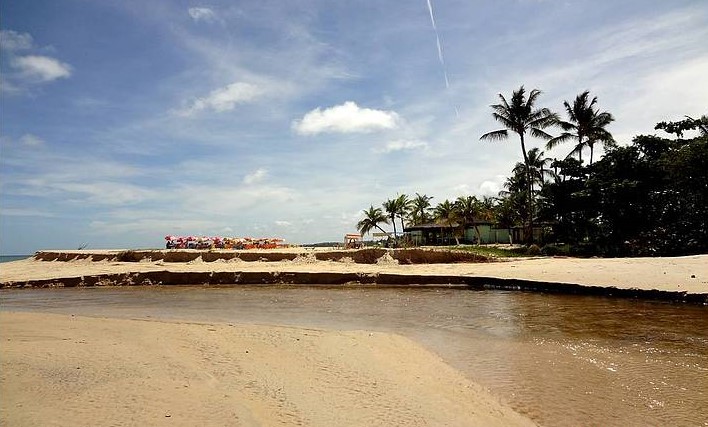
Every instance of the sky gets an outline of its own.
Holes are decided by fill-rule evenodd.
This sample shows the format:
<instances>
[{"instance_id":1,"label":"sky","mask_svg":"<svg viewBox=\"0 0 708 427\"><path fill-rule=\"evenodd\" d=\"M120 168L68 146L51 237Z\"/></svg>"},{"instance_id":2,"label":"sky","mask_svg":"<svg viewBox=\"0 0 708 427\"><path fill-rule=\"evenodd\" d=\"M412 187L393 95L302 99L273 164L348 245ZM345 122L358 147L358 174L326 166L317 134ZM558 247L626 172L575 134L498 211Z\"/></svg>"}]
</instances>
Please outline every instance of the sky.
<instances>
[{"instance_id":1,"label":"sky","mask_svg":"<svg viewBox=\"0 0 708 427\"><path fill-rule=\"evenodd\" d=\"M222 1L124 0L111 2L83 0L7 0L0 2L0 254L26 254L43 249L163 247L165 235L279 236L294 244L341 240L345 233L354 231L363 210L400 194L431 194L434 204L463 195L494 196L521 155L517 137L501 142L479 141L482 134L499 128L488 107L521 86L543 90L537 104L562 114L563 103L587 89L598 98L598 107L617 118L608 128L620 144L628 144L637 134L654 134L656 122L708 114L708 2L680 0L480 0ZM550 157L564 158L572 148L569 143L545 154ZM528 147L543 147L543 141L532 140Z\"/></svg>"}]
</instances>

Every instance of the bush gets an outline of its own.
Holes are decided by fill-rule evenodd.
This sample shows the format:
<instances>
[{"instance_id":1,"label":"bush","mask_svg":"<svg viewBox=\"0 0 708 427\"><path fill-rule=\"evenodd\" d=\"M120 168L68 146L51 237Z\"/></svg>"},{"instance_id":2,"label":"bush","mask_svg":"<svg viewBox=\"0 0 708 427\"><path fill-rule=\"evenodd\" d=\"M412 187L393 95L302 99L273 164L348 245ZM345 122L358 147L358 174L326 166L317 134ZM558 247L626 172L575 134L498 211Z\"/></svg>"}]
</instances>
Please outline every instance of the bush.
<instances>
[{"instance_id":1,"label":"bush","mask_svg":"<svg viewBox=\"0 0 708 427\"><path fill-rule=\"evenodd\" d=\"M116 257L116 261L123 262L138 262L142 259L142 255L134 251L130 250L126 251L124 251L119 253Z\"/></svg>"},{"instance_id":2,"label":"bush","mask_svg":"<svg viewBox=\"0 0 708 427\"><path fill-rule=\"evenodd\" d=\"M570 249L569 245L565 245L547 244L541 249L541 253L546 256L566 256L570 254Z\"/></svg>"},{"instance_id":3,"label":"bush","mask_svg":"<svg viewBox=\"0 0 708 427\"><path fill-rule=\"evenodd\" d=\"M531 256L536 256L541 255L541 250L539 246L535 244L533 244L529 246L527 250L527 254Z\"/></svg>"}]
</instances>

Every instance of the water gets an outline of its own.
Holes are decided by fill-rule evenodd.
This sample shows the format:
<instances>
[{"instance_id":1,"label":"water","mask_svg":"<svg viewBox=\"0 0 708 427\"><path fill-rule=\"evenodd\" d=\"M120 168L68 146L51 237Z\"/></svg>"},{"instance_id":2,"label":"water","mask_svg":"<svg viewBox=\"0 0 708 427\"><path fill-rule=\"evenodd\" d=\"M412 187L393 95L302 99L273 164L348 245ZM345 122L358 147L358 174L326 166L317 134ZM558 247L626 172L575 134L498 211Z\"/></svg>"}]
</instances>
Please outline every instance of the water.
<instances>
[{"instance_id":1,"label":"water","mask_svg":"<svg viewBox=\"0 0 708 427\"><path fill-rule=\"evenodd\" d=\"M708 426L708 307L590 297L548 295L517 292L405 289L294 287L196 287L162 287L8 290L0 292L1 309L131 318L272 324L333 329L364 329L399 333L417 340L519 411L548 426L585 425L623 426L646 425L679 425Z\"/></svg>"},{"instance_id":2,"label":"water","mask_svg":"<svg viewBox=\"0 0 708 427\"><path fill-rule=\"evenodd\" d=\"M15 261L22 260L34 256L32 255L2 255L4 256L0 256L0 263L10 262Z\"/></svg>"}]
</instances>

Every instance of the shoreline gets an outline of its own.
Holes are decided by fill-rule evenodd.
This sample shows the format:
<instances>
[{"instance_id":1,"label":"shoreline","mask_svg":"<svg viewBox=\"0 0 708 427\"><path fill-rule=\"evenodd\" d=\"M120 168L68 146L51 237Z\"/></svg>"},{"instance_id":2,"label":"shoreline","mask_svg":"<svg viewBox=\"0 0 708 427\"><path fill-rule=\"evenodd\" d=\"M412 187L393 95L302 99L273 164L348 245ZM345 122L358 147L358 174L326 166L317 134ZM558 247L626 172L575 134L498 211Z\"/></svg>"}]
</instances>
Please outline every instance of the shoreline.
<instances>
[{"instance_id":1,"label":"shoreline","mask_svg":"<svg viewBox=\"0 0 708 427\"><path fill-rule=\"evenodd\" d=\"M0 288L147 285L222 285L235 284L403 286L454 287L473 289L503 289L575 294L585 294L688 302L708 304L708 255L668 258L563 258L543 257L516 259L489 259L465 252L433 249L399 250L372 249L356 250L338 250L290 248L282 250L227 251L161 250L127 251L112 250L98 251L41 251L30 259L5 263L0 271Z\"/></svg>"},{"instance_id":2,"label":"shoreline","mask_svg":"<svg viewBox=\"0 0 708 427\"><path fill-rule=\"evenodd\" d=\"M190 425L200 424L217 425L452 425L525 426L535 425L530 419L516 412L416 342L397 334L365 331L343 331L277 326L102 318L38 313L0 312L2 348L0 388L4 397L0 403L0 419L11 425L104 425L111 424Z\"/></svg>"}]
</instances>

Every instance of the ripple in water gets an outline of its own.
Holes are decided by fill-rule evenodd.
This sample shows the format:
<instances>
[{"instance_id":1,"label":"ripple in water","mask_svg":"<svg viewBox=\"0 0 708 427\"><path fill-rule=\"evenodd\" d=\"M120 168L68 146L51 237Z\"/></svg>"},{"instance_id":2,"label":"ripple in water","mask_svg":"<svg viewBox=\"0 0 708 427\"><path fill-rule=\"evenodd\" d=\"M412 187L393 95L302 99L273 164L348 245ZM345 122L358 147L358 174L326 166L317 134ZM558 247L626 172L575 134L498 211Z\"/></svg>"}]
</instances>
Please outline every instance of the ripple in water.
<instances>
[{"instance_id":1,"label":"ripple in water","mask_svg":"<svg viewBox=\"0 0 708 427\"><path fill-rule=\"evenodd\" d=\"M153 318L272 324L338 329L365 329L395 332L412 337L439 354L449 363L517 409L546 426L580 425L708 425L708 307L591 297L546 295L520 292L406 289L282 287L180 287L8 290L0 292L1 307L5 310L26 310L133 318Z\"/></svg>"}]
</instances>

